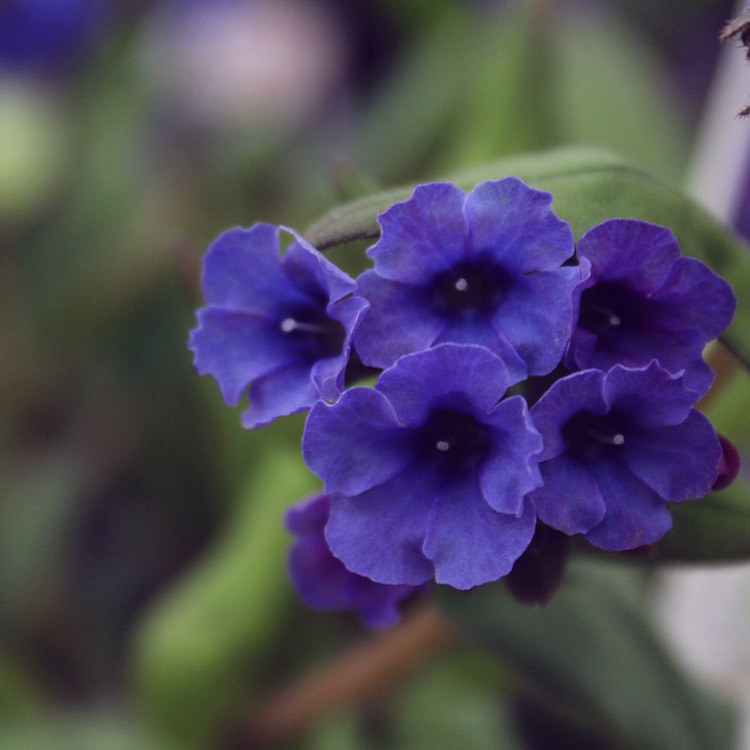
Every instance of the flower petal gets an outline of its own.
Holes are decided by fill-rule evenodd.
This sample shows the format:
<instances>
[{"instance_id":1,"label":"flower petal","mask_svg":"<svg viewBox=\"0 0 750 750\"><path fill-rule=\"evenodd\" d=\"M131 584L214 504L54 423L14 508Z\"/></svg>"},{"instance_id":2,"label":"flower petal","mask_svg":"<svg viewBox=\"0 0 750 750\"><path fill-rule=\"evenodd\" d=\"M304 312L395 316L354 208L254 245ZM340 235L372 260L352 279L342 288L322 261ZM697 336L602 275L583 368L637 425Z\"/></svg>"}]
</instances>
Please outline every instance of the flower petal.
<instances>
[{"instance_id":1,"label":"flower petal","mask_svg":"<svg viewBox=\"0 0 750 750\"><path fill-rule=\"evenodd\" d=\"M297 536L312 534L323 529L329 517L330 505L330 496L323 494L317 494L290 507L285 514L285 526L287 530Z\"/></svg>"},{"instance_id":2,"label":"flower petal","mask_svg":"<svg viewBox=\"0 0 750 750\"><path fill-rule=\"evenodd\" d=\"M421 288L387 280L371 270L363 273L358 280L359 293L370 303L370 307L363 319L355 335L355 344L360 357L365 364L376 367L390 367L402 355L429 348L446 323L433 314L428 306L424 304Z\"/></svg>"},{"instance_id":3,"label":"flower petal","mask_svg":"<svg viewBox=\"0 0 750 750\"><path fill-rule=\"evenodd\" d=\"M394 204L378 218L383 233L378 242L368 250L368 255L375 260L375 269L379 275L390 280L409 284L420 285L437 273L451 268L455 262L464 255L466 240L466 227L463 211L466 194L453 184L436 182L418 186L408 200Z\"/></svg>"},{"instance_id":4,"label":"flower petal","mask_svg":"<svg viewBox=\"0 0 750 750\"><path fill-rule=\"evenodd\" d=\"M318 298L323 294L325 298L334 301L354 292L356 288L356 284L353 279L332 263L298 233L294 230L284 227L285 231L291 233L295 239L286 251L283 262L283 272L294 286L307 293L312 300Z\"/></svg>"},{"instance_id":5,"label":"flower petal","mask_svg":"<svg viewBox=\"0 0 750 750\"><path fill-rule=\"evenodd\" d=\"M307 419L302 441L303 457L310 469L323 479L327 492L339 492L354 496L390 479L411 463L412 456L408 446L409 431L399 425L395 412L386 398L379 392L369 388L355 387L345 392L336 404L330 405L320 401L313 407Z\"/></svg>"},{"instance_id":6,"label":"flower petal","mask_svg":"<svg viewBox=\"0 0 750 750\"><path fill-rule=\"evenodd\" d=\"M345 373L350 354L352 334L357 328L368 307L368 303L359 296L351 296L340 300L328 306L327 311L331 318L340 322L344 327L346 334L341 353L337 356L320 359L312 365L311 376L322 398L332 402L338 398L344 387Z\"/></svg>"},{"instance_id":7,"label":"flower petal","mask_svg":"<svg viewBox=\"0 0 750 750\"><path fill-rule=\"evenodd\" d=\"M608 408L602 394L604 373L598 370L585 370L565 377L555 382L549 389L531 408L531 415L533 423L541 434L544 442L544 449L539 457L539 461L546 461L562 454L568 449L562 434L563 427L578 411L583 410L600 415L606 414Z\"/></svg>"},{"instance_id":8,"label":"flower petal","mask_svg":"<svg viewBox=\"0 0 750 750\"><path fill-rule=\"evenodd\" d=\"M622 458L626 466L645 483L667 501L679 501L704 497L711 489L717 478L723 451L714 429L707 417L693 409L683 424L639 431L623 445Z\"/></svg>"},{"instance_id":9,"label":"flower petal","mask_svg":"<svg viewBox=\"0 0 750 750\"><path fill-rule=\"evenodd\" d=\"M634 219L611 219L592 228L580 238L577 248L578 255L589 259L592 264L592 283L601 280L626 282L630 288L648 297L662 286L670 272L673 264L680 256L678 243L671 231L664 227Z\"/></svg>"},{"instance_id":10,"label":"flower petal","mask_svg":"<svg viewBox=\"0 0 750 750\"><path fill-rule=\"evenodd\" d=\"M254 380L248 392L250 403L249 408L243 412L241 420L244 427L251 429L265 426L277 418L306 410L319 399L318 391L311 379L309 365L294 363Z\"/></svg>"},{"instance_id":11,"label":"flower petal","mask_svg":"<svg viewBox=\"0 0 750 750\"><path fill-rule=\"evenodd\" d=\"M553 200L552 194L530 188L518 178L510 177L497 181L482 182L473 189L466 200L465 214L470 234L472 252L476 254L489 251L494 259L507 268L522 272L546 270L556 268L573 255L574 247L573 233L569 225L554 214L551 208Z\"/></svg>"},{"instance_id":12,"label":"flower petal","mask_svg":"<svg viewBox=\"0 0 750 750\"><path fill-rule=\"evenodd\" d=\"M672 519L666 503L660 496L617 461L604 461L592 465L602 497L606 500L607 510L603 521L584 535L593 544L603 549L617 551L632 549L659 541L672 527Z\"/></svg>"},{"instance_id":13,"label":"flower petal","mask_svg":"<svg viewBox=\"0 0 750 750\"><path fill-rule=\"evenodd\" d=\"M450 487L450 492L442 492L437 498L424 545L424 553L435 564L435 580L462 590L496 580L507 574L531 541L535 526L535 516L532 505L527 502L520 516L498 513L487 505L477 484L467 481Z\"/></svg>"},{"instance_id":14,"label":"flower petal","mask_svg":"<svg viewBox=\"0 0 750 750\"><path fill-rule=\"evenodd\" d=\"M625 321L620 325L594 333L579 325L573 333L566 362L570 367L608 369L617 363L629 367L642 367L655 359L669 372L676 374L689 369L697 379L696 384L706 389L710 386L711 374L702 363L702 353L707 339L695 329L685 327L677 328L674 321L670 319L654 300L645 298L637 301L639 321Z\"/></svg>"},{"instance_id":15,"label":"flower petal","mask_svg":"<svg viewBox=\"0 0 750 750\"><path fill-rule=\"evenodd\" d=\"M277 310L280 302L303 303L309 299L302 291L292 286L282 272L279 251L279 239L277 227L268 224L257 224L249 229L233 228L220 235L211 245L205 256L202 283L203 292L207 304L263 314Z\"/></svg>"},{"instance_id":16,"label":"flower petal","mask_svg":"<svg viewBox=\"0 0 750 750\"><path fill-rule=\"evenodd\" d=\"M544 523L569 535L587 532L603 520L606 508L596 478L588 466L565 455L562 455L539 466L544 484L528 496L535 506L538 517Z\"/></svg>"},{"instance_id":17,"label":"flower petal","mask_svg":"<svg viewBox=\"0 0 750 750\"><path fill-rule=\"evenodd\" d=\"M252 380L295 361L295 354L281 335L275 322L255 314L237 312L216 307L207 307L197 312L198 326L191 332L189 346L194 352L196 369L201 374L211 374L216 378L225 401L230 405L238 404L248 385Z\"/></svg>"},{"instance_id":18,"label":"flower petal","mask_svg":"<svg viewBox=\"0 0 750 750\"><path fill-rule=\"evenodd\" d=\"M560 362L567 346L573 329L574 293L580 282L580 270L574 267L566 267L550 271L530 274L519 278L517 283L510 289L507 298L498 308L492 319L494 327L505 336L527 365L530 375L544 375L552 371Z\"/></svg>"},{"instance_id":19,"label":"flower petal","mask_svg":"<svg viewBox=\"0 0 750 750\"><path fill-rule=\"evenodd\" d=\"M502 360L484 347L449 343L436 346L428 350L405 356L399 359L393 367L383 372L375 388L387 397L400 421L405 425L420 426L435 406L444 401L446 407L472 405L479 418L496 404L504 394L509 380L507 368Z\"/></svg>"},{"instance_id":20,"label":"flower petal","mask_svg":"<svg viewBox=\"0 0 750 750\"><path fill-rule=\"evenodd\" d=\"M326 529L326 538L332 552L350 570L380 583L418 585L432 579L434 570L433 565L423 554L422 547L430 511L434 501L434 487L425 487L425 479L408 466L404 471L372 489L353 497L338 495L332 497L331 516Z\"/></svg>"},{"instance_id":21,"label":"flower petal","mask_svg":"<svg viewBox=\"0 0 750 750\"><path fill-rule=\"evenodd\" d=\"M349 571L330 551L324 537L324 528L329 518L330 498L326 495L320 495L288 509L286 520L287 527L297 538L289 551L288 564L289 577L303 602L313 609L325 611L356 609L366 624L372 627L386 627L396 624L400 619L398 604L404 599L414 594L416 590L409 586L391 586L377 583Z\"/></svg>"},{"instance_id":22,"label":"flower petal","mask_svg":"<svg viewBox=\"0 0 750 750\"><path fill-rule=\"evenodd\" d=\"M610 408L615 408L626 416L630 423L644 427L657 427L680 424L687 418L697 398L697 394L685 388L680 378L671 374L661 367L658 362L653 361L643 368L628 368L618 365L614 366L605 376L603 391L604 397Z\"/></svg>"},{"instance_id":23,"label":"flower petal","mask_svg":"<svg viewBox=\"0 0 750 750\"><path fill-rule=\"evenodd\" d=\"M694 258L680 257L674 264L665 284L660 288L658 295L659 306L674 319L699 331L706 341L714 339L730 325L737 305L737 301L730 285L702 262Z\"/></svg>"},{"instance_id":24,"label":"flower petal","mask_svg":"<svg viewBox=\"0 0 750 750\"><path fill-rule=\"evenodd\" d=\"M439 335L435 339L435 344L451 342L461 344L478 345L486 348L501 358L508 369L508 384L512 385L525 379L529 374L527 365L513 346L504 335L495 329L490 321L479 319L467 319L459 321L448 321Z\"/></svg>"},{"instance_id":25,"label":"flower petal","mask_svg":"<svg viewBox=\"0 0 750 750\"><path fill-rule=\"evenodd\" d=\"M497 512L520 516L524 509L523 497L532 490L540 486L542 480L538 469L538 457L543 447L542 438L533 425L526 402L521 396L514 396L503 400L493 409L485 423L492 425L494 433L490 452L481 466L479 477L483 497L490 507Z\"/></svg>"}]
</instances>

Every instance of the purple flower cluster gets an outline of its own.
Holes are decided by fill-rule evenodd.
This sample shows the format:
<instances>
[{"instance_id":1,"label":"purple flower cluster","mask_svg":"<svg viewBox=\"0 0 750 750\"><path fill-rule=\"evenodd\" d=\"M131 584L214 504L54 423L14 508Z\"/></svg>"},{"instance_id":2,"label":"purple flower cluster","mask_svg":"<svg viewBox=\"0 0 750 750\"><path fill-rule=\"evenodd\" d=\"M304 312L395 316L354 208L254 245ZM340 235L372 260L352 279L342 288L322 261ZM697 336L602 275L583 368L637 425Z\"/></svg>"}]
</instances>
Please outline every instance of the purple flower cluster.
<instances>
[{"instance_id":1,"label":"purple flower cluster","mask_svg":"<svg viewBox=\"0 0 750 750\"><path fill-rule=\"evenodd\" d=\"M707 392L714 375L702 357L704 346L730 324L736 303L729 285L698 260L683 257L670 230L638 220L614 218L588 230L576 244L570 226L552 212L552 196L508 178L480 184L468 194L447 182L424 185L380 215L381 237L368 251L374 266L353 281L296 234L282 258L278 230L268 225L232 230L219 237L206 256L203 284L207 303L190 338L198 371L215 375L228 404L250 397L243 424L257 427L279 416L309 409L302 445L305 462L323 481L325 494L289 511L288 528L297 538L290 555L290 576L305 602L319 609L355 608L371 626L392 624L403 601L433 581L464 590L505 577L530 545L539 522L566 535L580 535L601 549L622 551L657 542L671 527L669 503L700 497L729 482L737 460L694 404ZM344 382L352 351L367 366L381 371L373 388Z\"/></svg>"}]
</instances>

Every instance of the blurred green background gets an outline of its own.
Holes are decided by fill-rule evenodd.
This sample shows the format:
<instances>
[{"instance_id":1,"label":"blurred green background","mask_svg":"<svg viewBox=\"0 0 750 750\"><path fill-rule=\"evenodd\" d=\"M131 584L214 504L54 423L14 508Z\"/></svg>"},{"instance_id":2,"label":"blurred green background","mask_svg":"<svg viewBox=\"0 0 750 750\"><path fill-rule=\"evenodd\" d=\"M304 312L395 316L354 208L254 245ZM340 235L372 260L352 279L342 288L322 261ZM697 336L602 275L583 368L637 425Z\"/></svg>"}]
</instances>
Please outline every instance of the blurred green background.
<instances>
[{"instance_id":1,"label":"blurred green background","mask_svg":"<svg viewBox=\"0 0 750 750\"><path fill-rule=\"evenodd\" d=\"M230 226L266 221L303 228L335 204L384 186L423 181L515 153L568 144L592 144L611 148L676 186L683 180L719 50L716 34L732 12L732 2L673 0L650 2L395 0L217 0L60 1L9 0L0 11L0 749L250 748L236 728L276 689L363 636L356 617L305 612L285 580L283 510L318 486L298 455L302 418L290 418L254 434L241 430L237 411L223 405L214 381L195 376L186 343L199 299L200 257L213 237ZM565 705L519 678L530 664L501 653L491 664L469 643L451 648L363 706L325 716L288 741L290 747L337 748L719 748L729 733L722 708L687 736L656 730L657 718L594 701L597 690L585 684L577 708ZM605 615L575 588L549 622L592 605L592 619ZM672 712L678 723L706 701L685 689ZM641 577L614 571L625 600L641 595ZM670 665L652 695L677 694ZM634 651L642 654L652 641L629 631ZM612 585L597 578L591 590L612 594Z\"/></svg>"}]
</instances>

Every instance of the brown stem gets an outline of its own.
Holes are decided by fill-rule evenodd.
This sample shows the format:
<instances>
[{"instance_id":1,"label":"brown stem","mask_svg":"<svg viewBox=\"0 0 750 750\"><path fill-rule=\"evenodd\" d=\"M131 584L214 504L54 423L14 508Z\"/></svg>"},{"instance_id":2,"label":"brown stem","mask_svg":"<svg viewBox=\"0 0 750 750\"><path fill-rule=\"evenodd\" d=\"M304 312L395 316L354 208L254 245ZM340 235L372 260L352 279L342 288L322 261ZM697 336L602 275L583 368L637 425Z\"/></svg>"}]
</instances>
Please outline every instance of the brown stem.
<instances>
[{"instance_id":1,"label":"brown stem","mask_svg":"<svg viewBox=\"0 0 750 750\"><path fill-rule=\"evenodd\" d=\"M372 635L273 696L253 715L240 744L235 743L232 747L277 747L279 743L327 713L361 701L384 689L455 640L456 634L433 607L425 606L416 611L399 626L391 630Z\"/></svg>"}]
</instances>

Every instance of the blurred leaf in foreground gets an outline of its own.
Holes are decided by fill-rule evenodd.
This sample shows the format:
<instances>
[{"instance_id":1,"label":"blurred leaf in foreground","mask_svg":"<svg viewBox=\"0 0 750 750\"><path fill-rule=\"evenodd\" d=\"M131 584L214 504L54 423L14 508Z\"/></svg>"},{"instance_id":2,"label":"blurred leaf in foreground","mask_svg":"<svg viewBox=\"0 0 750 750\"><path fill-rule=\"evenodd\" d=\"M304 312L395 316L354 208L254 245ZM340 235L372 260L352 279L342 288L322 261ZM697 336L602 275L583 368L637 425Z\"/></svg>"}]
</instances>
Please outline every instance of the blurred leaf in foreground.
<instances>
[{"instance_id":1,"label":"blurred leaf in foreground","mask_svg":"<svg viewBox=\"0 0 750 750\"><path fill-rule=\"evenodd\" d=\"M732 748L733 728L729 710L696 687L681 671L651 629L631 586L630 571L581 563L571 566L569 578L544 608L523 606L511 598L501 586L484 586L467 596L442 588L439 600L450 618L469 636L513 669L519 681L542 699L610 737L610 746L624 750L707 750L722 750Z\"/></svg>"}]
</instances>

